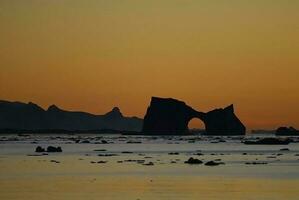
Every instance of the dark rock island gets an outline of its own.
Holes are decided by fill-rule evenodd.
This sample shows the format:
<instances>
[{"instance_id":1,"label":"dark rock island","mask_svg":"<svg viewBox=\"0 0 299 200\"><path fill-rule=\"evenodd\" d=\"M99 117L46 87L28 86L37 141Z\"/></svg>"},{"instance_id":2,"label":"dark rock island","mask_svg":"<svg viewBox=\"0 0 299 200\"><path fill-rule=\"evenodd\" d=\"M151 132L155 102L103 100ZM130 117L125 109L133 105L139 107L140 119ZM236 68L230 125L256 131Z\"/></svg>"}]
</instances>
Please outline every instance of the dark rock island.
<instances>
[{"instance_id":1,"label":"dark rock island","mask_svg":"<svg viewBox=\"0 0 299 200\"><path fill-rule=\"evenodd\" d=\"M216 109L206 113L197 111L192 108L181 101L170 98L166 98L152 97L150 105L144 118L143 129L143 133L148 134L183 134L188 133L188 122L194 118L198 118L204 122L206 130L206 135L244 135L246 132L246 128L234 113L234 109L233 104L223 109Z\"/></svg>"},{"instance_id":2,"label":"dark rock island","mask_svg":"<svg viewBox=\"0 0 299 200\"><path fill-rule=\"evenodd\" d=\"M279 127L276 131L276 135L281 136L299 136L299 130L296 129L292 127Z\"/></svg>"}]
</instances>

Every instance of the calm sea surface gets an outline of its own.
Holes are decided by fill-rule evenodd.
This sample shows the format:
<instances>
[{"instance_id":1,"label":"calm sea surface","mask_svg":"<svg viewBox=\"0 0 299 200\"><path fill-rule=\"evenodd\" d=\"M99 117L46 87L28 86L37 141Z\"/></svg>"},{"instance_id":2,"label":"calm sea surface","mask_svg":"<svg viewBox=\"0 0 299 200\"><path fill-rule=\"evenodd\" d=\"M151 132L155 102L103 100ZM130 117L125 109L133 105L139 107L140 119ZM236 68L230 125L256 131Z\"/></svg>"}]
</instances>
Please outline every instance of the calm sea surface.
<instances>
[{"instance_id":1,"label":"calm sea surface","mask_svg":"<svg viewBox=\"0 0 299 200\"><path fill-rule=\"evenodd\" d=\"M138 136L104 135L87 134L83 135L0 135L0 199L151 199L299 199L299 143L292 143L288 145L246 145L241 142L243 138L235 137L170 136ZM35 153L35 147L40 146L45 148L50 145L62 147L63 153L49 153L45 156L40 153ZM191 157L202 160L203 164L197 165L184 164ZM213 161L225 163L217 166L207 166L203 163Z\"/></svg>"}]
</instances>

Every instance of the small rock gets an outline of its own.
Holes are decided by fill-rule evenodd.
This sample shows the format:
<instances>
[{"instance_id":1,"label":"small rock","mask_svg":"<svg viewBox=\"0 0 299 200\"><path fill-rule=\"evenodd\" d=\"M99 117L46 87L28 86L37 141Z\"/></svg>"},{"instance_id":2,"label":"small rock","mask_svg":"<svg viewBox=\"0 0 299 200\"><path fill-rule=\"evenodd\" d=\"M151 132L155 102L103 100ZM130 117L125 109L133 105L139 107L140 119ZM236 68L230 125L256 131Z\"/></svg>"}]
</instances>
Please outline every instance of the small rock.
<instances>
[{"instance_id":1,"label":"small rock","mask_svg":"<svg viewBox=\"0 0 299 200\"><path fill-rule=\"evenodd\" d=\"M35 153L36 152L45 152L45 149L40 146L36 147Z\"/></svg>"},{"instance_id":2,"label":"small rock","mask_svg":"<svg viewBox=\"0 0 299 200\"><path fill-rule=\"evenodd\" d=\"M47 152L62 152L62 151L61 147L57 147L49 146L47 148Z\"/></svg>"},{"instance_id":3,"label":"small rock","mask_svg":"<svg viewBox=\"0 0 299 200\"><path fill-rule=\"evenodd\" d=\"M198 159L193 159L195 158L191 157L186 161L183 163L190 164L202 164L203 162L202 161Z\"/></svg>"},{"instance_id":4,"label":"small rock","mask_svg":"<svg viewBox=\"0 0 299 200\"><path fill-rule=\"evenodd\" d=\"M155 164L153 162L149 162L149 163L142 164L148 166L153 166Z\"/></svg>"},{"instance_id":5,"label":"small rock","mask_svg":"<svg viewBox=\"0 0 299 200\"><path fill-rule=\"evenodd\" d=\"M143 142L139 141L128 141L125 143L132 144L139 144Z\"/></svg>"},{"instance_id":6,"label":"small rock","mask_svg":"<svg viewBox=\"0 0 299 200\"><path fill-rule=\"evenodd\" d=\"M133 152L128 151L124 151L120 153L127 154L132 154Z\"/></svg>"},{"instance_id":7,"label":"small rock","mask_svg":"<svg viewBox=\"0 0 299 200\"><path fill-rule=\"evenodd\" d=\"M98 151L103 152L108 150L105 149L96 149L93 151Z\"/></svg>"},{"instance_id":8,"label":"small rock","mask_svg":"<svg viewBox=\"0 0 299 200\"><path fill-rule=\"evenodd\" d=\"M269 164L266 162L257 162L253 161L255 162L247 162L244 164L249 165L260 165Z\"/></svg>"},{"instance_id":9,"label":"small rock","mask_svg":"<svg viewBox=\"0 0 299 200\"><path fill-rule=\"evenodd\" d=\"M221 162L209 161L204 164L207 166L217 166L225 163Z\"/></svg>"},{"instance_id":10,"label":"small rock","mask_svg":"<svg viewBox=\"0 0 299 200\"><path fill-rule=\"evenodd\" d=\"M107 163L107 161L99 161L96 163L101 164Z\"/></svg>"},{"instance_id":11,"label":"small rock","mask_svg":"<svg viewBox=\"0 0 299 200\"><path fill-rule=\"evenodd\" d=\"M179 153L177 152L172 152L168 153L168 155L179 155Z\"/></svg>"},{"instance_id":12,"label":"small rock","mask_svg":"<svg viewBox=\"0 0 299 200\"><path fill-rule=\"evenodd\" d=\"M117 154L98 154L98 156L102 157L106 157L117 156Z\"/></svg>"}]
</instances>

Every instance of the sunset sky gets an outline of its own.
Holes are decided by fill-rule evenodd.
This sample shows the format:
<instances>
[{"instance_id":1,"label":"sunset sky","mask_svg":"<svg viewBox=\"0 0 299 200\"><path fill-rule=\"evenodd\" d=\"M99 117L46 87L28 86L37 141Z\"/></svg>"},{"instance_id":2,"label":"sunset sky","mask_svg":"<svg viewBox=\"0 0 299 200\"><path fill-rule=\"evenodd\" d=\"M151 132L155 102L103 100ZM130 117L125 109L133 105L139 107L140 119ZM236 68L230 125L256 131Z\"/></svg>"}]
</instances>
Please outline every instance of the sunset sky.
<instances>
[{"instance_id":1,"label":"sunset sky","mask_svg":"<svg viewBox=\"0 0 299 200\"><path fill-rule=\"evenodd\" d=\"M69 110L81 110L99 114L107 112L115 106L119 106L125 115L143 117L151 96L172 97L182 100L197 110L206 111L233 103L237 114L249 129L268 128L276 128L283 125L291 125L299 128L299 1L294 0L156 0L13 0L0 0L0 99L13 101L34 102L46 108L52 103Z\"/></svg>"}]
</instances>

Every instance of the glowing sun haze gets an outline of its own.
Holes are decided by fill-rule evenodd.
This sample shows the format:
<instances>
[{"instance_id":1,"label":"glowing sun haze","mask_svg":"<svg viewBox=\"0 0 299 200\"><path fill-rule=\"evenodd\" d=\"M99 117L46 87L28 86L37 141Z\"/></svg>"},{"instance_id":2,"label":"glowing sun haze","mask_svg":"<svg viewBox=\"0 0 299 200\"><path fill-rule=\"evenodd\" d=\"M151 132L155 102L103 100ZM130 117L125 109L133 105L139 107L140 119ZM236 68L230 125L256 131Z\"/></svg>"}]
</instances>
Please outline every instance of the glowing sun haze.
<instances>
[{"instance_id":1,"label":"glowing sun haze","mask_svg":"<svg viewBox=\"0 0 299 200\"><path fill-rule=\"evenodd\" d=\"M299 1L273 0L230 0L226 1L194 0L150 0L146 1L96 0L34 0L0 0L0 99L26 102L31 101L46 107L53 103L65 109L86 111L94 113L103 113L108 111L114 106L119 106L125 115L135 115L143 117L151 96L171 97L183 100L194 108L204 111L234 103L237 114L249 129L256 128L276 128L282 125L292 125L299 128L299 19Z\"/></svg>"}]
</instances>

